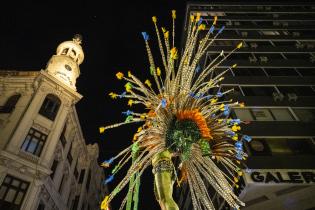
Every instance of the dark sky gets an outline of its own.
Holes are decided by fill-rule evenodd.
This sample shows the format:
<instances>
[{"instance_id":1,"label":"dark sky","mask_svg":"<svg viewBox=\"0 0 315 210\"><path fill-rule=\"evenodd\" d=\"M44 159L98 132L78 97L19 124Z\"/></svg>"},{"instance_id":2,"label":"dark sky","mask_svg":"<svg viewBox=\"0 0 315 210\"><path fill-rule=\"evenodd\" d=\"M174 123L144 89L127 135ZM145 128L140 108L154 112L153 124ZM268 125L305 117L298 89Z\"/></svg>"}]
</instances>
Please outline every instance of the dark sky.
<instances>
[{"instance_id":1,"label":"dark sky","mask_svg":"<svg viewBox=\"0 0 315 210\"><path fill-rule=\"evenodd\" d=\"M48 60L54 53L59 43L67 40L71 40L74 34L79 33L84 37L82 46L85 53L85 60L80 66L81 74L77 82L78 92L82 94L83 98L76 106L82 129L87 143L98 143L100 147L100 162L113 156L126 146L130 144L133 134L138 126L127 126L110 130L101 136L98 132L98 127L104 125L125 120L121 113L129 108L126 100L111 100L107 94L111 91L119 93L123 91L124 82L116 80L115 74L119 71L127 73L129 69L136 75L143 79L150 78L147 57L143 40L141 35L141 31L147 31L153 39L150 44L156 44L155 33L151 17L157 15L160 26L171 27L171 9L177 9L176 31L179 36L176 41L178 47L181 34L186 5L184 0L169 0L149 1L141 2L141 1L74 1L70 4L56 1L44 1L40 4L31 1L19 2L10 1L5 5L1 5L0 20L1 31L0 36L0 70L37 70L44 69ZM155 201L152 189L153 180L150 169L143 179L141 187L140 208L150 210L159 209ZM113 204L113 209L117 209L121 196L119 196ZM109 186L111 190L119 178L119 177ZM159 58L159 51L154 51L155 56Z\"/></svg>"}]
</instances>

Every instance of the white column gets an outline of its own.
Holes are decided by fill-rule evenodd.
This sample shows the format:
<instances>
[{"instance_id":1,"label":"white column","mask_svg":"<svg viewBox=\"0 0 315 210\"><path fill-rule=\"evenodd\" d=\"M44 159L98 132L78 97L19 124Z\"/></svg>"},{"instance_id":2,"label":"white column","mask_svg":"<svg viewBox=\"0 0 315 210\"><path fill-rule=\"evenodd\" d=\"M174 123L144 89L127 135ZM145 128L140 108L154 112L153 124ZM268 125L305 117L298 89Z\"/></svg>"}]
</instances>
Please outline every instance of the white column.
<instances>
[{"instance_id":1,"label":"white column","mask_svg":"<svg viewBox=\"0 0 315 210\"><path fill-rule=\"evenodd\" d=\"M54 157L53 153L54 154L56 146L59 140L60 135L62 131L69 109L69 107L65 107L64 105L61 105L59 112L54 122L54 125L46 141L43 152L42 153L44 156L41 157L41 164L45 166L49 166L51 161Z\"/></svg>"},{"instance_id":2,"label":"white column","mask_svg":"<svg viewBox=\"0 0 315 210\"><path fill-rule=\"evenodd\" d=\"M40 180L37 180L37 179L33 181L29 187L28 192L25 198L24 199L23 204L21 208L23 210L32 210L36 209L38 203L38 199L41 197L39 195L41 187L43 184L44 183Z\"/></svg>"}]
</instances>

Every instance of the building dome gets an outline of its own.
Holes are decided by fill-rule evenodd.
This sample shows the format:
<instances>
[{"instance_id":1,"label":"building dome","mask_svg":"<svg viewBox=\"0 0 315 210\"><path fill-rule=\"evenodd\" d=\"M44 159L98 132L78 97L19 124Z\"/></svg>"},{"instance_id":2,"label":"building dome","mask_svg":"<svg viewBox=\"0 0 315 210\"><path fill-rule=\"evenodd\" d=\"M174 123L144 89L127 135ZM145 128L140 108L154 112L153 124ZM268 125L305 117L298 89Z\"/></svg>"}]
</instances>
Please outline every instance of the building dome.
<instances>
[{"instance_id":1,"label":"building dome","mask_svg":"<svg viewBox=\"0 0 315 210\"><path fill-rule=\"evenodd\" d=\"M56 51L56 55L65 55L70 57L76 62L77 62L79 66L83 61L84 59L84 55L83 50L80 44L82 43L82 36L78 34L76 34L73 39L72 41L67 41L63 42L58 46Z\"/></svg>"},{"instance_id":2,"label":"building dome","mask_svg":"<svg viewBox=\"0 0 315 210\"><path fill-rule=\"evenodd\" d=\"M57 47L56 54L52 56L47 65L46 70L48 73L54 76L61 81L72 88L76 90L76 79L79 77L80 73L79 65L83 62L84 58L84 54L83 50L81 46L82 40L82 35L76 34L72 40L63 42Z\"/></svg>"}]
</instances>

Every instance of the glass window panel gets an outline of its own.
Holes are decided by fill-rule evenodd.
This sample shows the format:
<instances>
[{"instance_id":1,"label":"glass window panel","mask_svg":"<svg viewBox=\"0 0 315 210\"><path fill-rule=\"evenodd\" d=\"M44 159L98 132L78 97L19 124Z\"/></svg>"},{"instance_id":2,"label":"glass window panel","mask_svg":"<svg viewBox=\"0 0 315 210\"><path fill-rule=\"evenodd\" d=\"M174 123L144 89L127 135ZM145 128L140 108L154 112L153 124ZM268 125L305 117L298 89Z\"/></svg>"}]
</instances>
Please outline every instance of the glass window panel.
<instances>
[{"instance_id":1,"label":"glass window panel","mask_svg":"<svg viewBox=\"0 0 315 210\"><path fill-rule=\"evenodd\" d=\"M26 183L22 183L21 188L22 189L26 189L28 185Z\"/></svg>"},{"instance_id":2,"label":"glass window panel","mask_svg":"<svg viewBox=\"0 0 315 210\"><path fill-rule=\"evenodd\" d=\"M295 114L296 114L300 121L305 122L314 122L315 120L315 109L293 109Z\"/></svg>"},{"instance_id":3,"label":"glass window panel","mask_svg":"<svg viewBox=\"0 0 315 210\"><path fill-rule=\"evenodd\" d=\"M4 200L8 202L12 203L13 200L15 196L16 192L16 190L11 188L11 190L10 188Z\"/></svg>"},{"instance_id":4,"label":"glass window panel","mask_svg":"<svg viewBox=\"0 0 315 210\"><path fill-rule=\"evenodd\" d=\"M7 187L5 186L1 186L0 191L0 199L3 199L5 193L7 189Z\"/></svg>"},{"instance_id":5,"label":"glass window panel","mask_svg":"<svg viewBox=\"0 0 315 210\"><path fill-rule=\"evenodd\" d=\"M299 75L294 69L286 68L278 68L270 69L266 68L265 70L268 74L270 76L299 76Z\"/></svg>"},{"instance_id":6,"label":"glass window panel","mask_svg":"<svg viewBox=\"0 0 315 210\"><path fill-rule=\"evenodd\" d=\"M297 69L302 75L303 76L315 76L315 68L299 68Z\"/></svg>"},{"instance_id":7,"label":"glass window panel","mask_svg":"<svg viewBox=\"0 0 315 210\"><path fill-rule=\"evenodd\" d=\"M28 135L25 140L21 148L21 149L25 151L29 143L30 137L29 135Z\"/></svg>"},{"instance_id":8,"label":"glass window panel","mask_svg":"<svg viewBox=\"0 0 315 210\"><path fill-rule=\"evenodd\" d=\"M13 180L11 185L17 187L19 187L20 183L20 181L15 179Z\"/></svg>"},{"instance_id":9,"label":"glass window panel","mask_svg":"<svg viewBox=\"0 0 315 210\"><path fill-rule=\"evenodd\" d=\"M293 152L289 147L287 141L287 139L280 139L275 138L277 139L267 139L267 142L270 149L273 155L280 155L293 154Z\"/></svg>"},{"instance_id":10,"label":"glass window panel","mask_svg":"<svg viewBox=\"0 0 315 210\"><path fill-rule=\"evenodd\" d=\"M243 108L239 109L235 108L237 109L234 109L234 111L236 115L236 117L240 119L245 121L249 121L253 120L253 118L249 110L250 109Z\"/></svg>"},{"instance_id":11,"label":"glass window panel","mask_svg":"<svg viewBox=\"0 0 315 210\"><path fill-rule=\"evenodd\" d=\"M290 93L294 93L299 96L315 96L315 92L313 90L310 86L278 86L279 91L285 94Z\"/></svg>"},{"instance_id":12,"label":"glass window panel","mask_svg":"<svg viewBox=\"0 0 315 210\"><path fill-rule=\"evenodd\" d=\"M31 153L35 153L35 151L38 141L37 139L33 139L29 145L29 148L28 146L27 151Z\"/></svg>"},{"instance_id":13,"label":"glass window panel","mask_svg":"<svg viewBox=\"0 0 315 210\"><path fill-rule=\"evenodd\" d=\"M273 121L273 118L271 114L268 109L258 108L252 108L251 110L255 119L255 120L260 121Z\"/></svg>"},{"instance_id":14,"label":"glass window panel","mask_svg":"<svg viewBox=\"0 0 315 210\"><path fill-rule=\"evenodd\" d=\"M287 108L274 108L270 109L270 110L277 121L294 121L294 120L290 112Z\"/></svg>"},{"instance_id":15,"label":"glass window panel","mask_svg":"<svg viewBox=\"0 0 315 210\"><path fill-rule=\"evenodd\" d=\"M310 139L288 139L288 145L294 153L295 154L299 154L303 155L310 154L314 154L314 147L313 149L312 144L310 140Z\"/></svg>"},{"instance_id":16,"label":"glass window panel","mask_svg":"<svg viewBox=\"0 0 315 210\"><path fill-rule=\"evenodd\" d=\"M35 155L39 156L42 150L43 146L43 142L39 142L38 146L36 150Z\"/></svg>"},{"instance_id":17,"label":"glass window panel","mask_svg":"<svg viewBox=\"0 0 315 210\"><path fill-rule=\"evenodd\" d=\"M243 86L241 87L246 97L247 96L272 96L272 93L276 91L274 87L268 86L250 86L252 87L247 86Z\"/></svg>"},{"instance_id":18,"label":"glass window panel","mask_svg":"<svg viewBox=\"0 0 315 210\"><path fill-rule=\"evenodd\" d=\"M9 182L13 179L12 178L7 176L4 181L4 183L11 183Z\"/></svg>"},{"instance_id":19,"label":"glass window panel","mask_svg":"<svg viewBox=\"0 0 315 210\"><path fill-rule=\"evenodd\" d=\"M237 76L266 76L266 75L262 69L258 68L238 68L234 70L234 74Z\"/></svg>"},{"instance_id":20,"label":"glass window panel","mask_svg":"<svg viewBox=\"0 0 315 210\"><path fill-rule=\"evenodd\" d=\"M17 195L17 196L14 202L15 204L20 205L23 197L24 195L24 193L23 192L19 192Z\"/></svg>"}]
</instances>

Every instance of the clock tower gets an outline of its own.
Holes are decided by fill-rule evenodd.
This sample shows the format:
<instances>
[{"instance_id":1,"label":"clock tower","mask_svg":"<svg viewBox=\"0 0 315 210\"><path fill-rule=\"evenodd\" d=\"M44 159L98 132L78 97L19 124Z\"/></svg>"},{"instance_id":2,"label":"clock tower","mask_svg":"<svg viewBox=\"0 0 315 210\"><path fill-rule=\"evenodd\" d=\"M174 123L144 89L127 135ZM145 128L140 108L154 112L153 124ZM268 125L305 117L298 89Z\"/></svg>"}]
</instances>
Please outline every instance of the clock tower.
<instances>
[{"instance_id":1,"label":"clock tower","mask_svg":"<svg viewBox=\"0 0 315 210\"><path fill-rule=\"evenodd\" d=\"M63 42L57 47L56 54L52 56L47 65L46 70L49 74L61 81L72 89L76 90L76 80L80 74L79 65L83 62L84 58L84 54L81 45L82 40L82 36L77 33L71 41L67 41Z\"/></svg>"}]
</instances>

